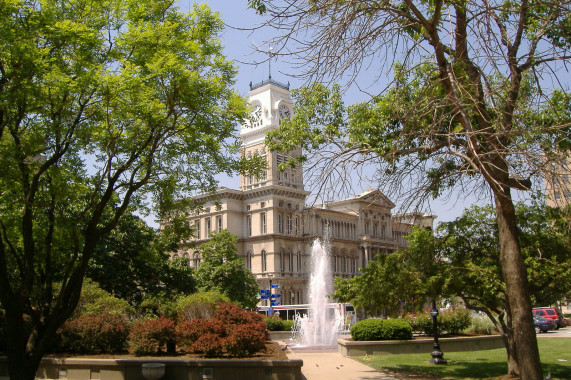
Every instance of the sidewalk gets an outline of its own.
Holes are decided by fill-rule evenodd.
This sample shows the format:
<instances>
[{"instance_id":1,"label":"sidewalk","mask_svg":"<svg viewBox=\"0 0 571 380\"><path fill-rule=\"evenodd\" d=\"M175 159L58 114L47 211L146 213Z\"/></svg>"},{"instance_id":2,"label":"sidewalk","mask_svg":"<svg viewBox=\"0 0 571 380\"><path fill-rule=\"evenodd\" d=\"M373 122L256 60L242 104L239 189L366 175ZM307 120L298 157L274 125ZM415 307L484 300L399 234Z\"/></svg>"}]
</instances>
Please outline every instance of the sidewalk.
<instances>
[{"instance_id":1,"label":"sidewalk","mask_svg":"<svg viewBox=\"0 0 571 380\"><path fill-rule=\"evenodd\" d=\"M395 378L379 372L355 360L343 356L337 352L337 349L331 349L311 350L293 349L288 348L287 351L288 358L293 359L299 359L303 360L302 373L304 380L378 380L394 380Z\"/></svg>"}]
</instances>

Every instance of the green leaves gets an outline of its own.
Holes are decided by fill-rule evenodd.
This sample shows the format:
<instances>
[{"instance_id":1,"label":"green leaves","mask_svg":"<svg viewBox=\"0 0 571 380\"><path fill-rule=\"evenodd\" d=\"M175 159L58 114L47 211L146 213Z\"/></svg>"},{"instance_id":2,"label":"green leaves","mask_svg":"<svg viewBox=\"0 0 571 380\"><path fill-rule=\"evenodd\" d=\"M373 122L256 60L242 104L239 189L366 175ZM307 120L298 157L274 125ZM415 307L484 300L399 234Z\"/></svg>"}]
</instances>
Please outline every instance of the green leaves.
<instances>
[{"instance_id":1,"label":"green leaves","mask_svg":"<svg viewBox=\"0 0 571 380\"><path fill-rule=\"evenodd\" d=\"M241 170L243 163L237 154L238 141L234 135L235 125L243 120L247 112L246 101L231 88L237 70L223 55L219 39L223 21L205 5L196 6L187 14L180 13L170 1L128 1L106 0L96 2L49 0L38 2L9 0L0 2L0 154L3 167L0 176L0 286L0 300L12 318L8 323L14 332L12 358L20 356L19 368L34 368L58 326L70 316L79 296L82 281L92 256L98 256L97 269L103 277L106 264L118 263L116 273L149 273L131 261L113 260L111 256L124 244L129 244L129 259L142 254L164 277L148 276L171 287L184 288L183 279L190 274L177 262L169 266L139 245L153 235L139 225L121 226L142 238L134 242L124 236L108 235L119 226L125 213L137 211L145 214L154 200L161 218L182 217L194 204L185 200L191 194L213 190L216 186L215 176L220 172L235 173ZM23 315L29 315L34 323L31 335L19 334ZM121 292L132 294L134 285L127 280L117 285ZM52 292L54 280L62 281L61 291ZM160 253L173 249L167 242ZM186 290L194 288L192 281L186 281Z\"/></svg>"},{"instance_id":2,"label":"green leaves","mask_svg":"<svg viewBox=\"0 0 571 380\"><path fill-rule=\"evenodd\" d=\"M245 267L242 259L238 257L235 245L237 237L226 230L223 230L217 233L213 233L209 241L201 245L199 249L202 259L202 261L195 273L198 287L201 291L211 291L215 290L227 296L231 301L235 302L243 308L247 307L254 308L257 303L258 285L253 274Z\"/></svg>"}]
</instances>

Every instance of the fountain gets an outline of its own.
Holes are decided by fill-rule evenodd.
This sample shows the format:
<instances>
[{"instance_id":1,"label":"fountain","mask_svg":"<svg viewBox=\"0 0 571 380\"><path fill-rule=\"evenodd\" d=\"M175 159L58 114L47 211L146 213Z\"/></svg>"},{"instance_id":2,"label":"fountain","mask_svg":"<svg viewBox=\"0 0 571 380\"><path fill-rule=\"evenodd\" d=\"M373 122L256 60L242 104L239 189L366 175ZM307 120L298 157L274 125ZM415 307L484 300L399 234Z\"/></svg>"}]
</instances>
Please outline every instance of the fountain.
<instances>
[{"instance_id":1,"label":"fountain","mask_svg":"<svg viewBox=\"0 0 571 380\"><path fill-rule=\"evenodd\" d=\"M300 347L317 346L335 346L337 343L337 336L343 320L341 313L337 308L328 308L328 295L333 292L333 280L327 239L326 237L323 243L318 239L314 241L311 252L311 274L308 288L310 304L308 314L302 316L296 315L292 340L296 346Z\"/></svg>"}]
</instances>

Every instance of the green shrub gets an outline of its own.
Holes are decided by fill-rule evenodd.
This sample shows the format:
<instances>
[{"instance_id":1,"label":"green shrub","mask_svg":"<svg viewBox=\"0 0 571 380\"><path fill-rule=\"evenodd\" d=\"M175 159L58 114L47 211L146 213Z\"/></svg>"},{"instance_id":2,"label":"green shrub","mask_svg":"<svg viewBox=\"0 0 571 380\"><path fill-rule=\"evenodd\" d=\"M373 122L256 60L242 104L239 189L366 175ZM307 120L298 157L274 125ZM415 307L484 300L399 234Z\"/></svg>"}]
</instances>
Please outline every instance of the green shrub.
<instances>
[{"instance_id":1,"label":"green shrub","mask_svg":"<svg viewBox=\"0 0 571 380\"><path fill-rule=\"evenodd\" d=\"M176 314L179 322L189 321L196 318L203 318L205 319L212 318L217 308L217 303L226 303L230 302L229 298L223 294L217 291L210 291L206 292L198 292L179 299L176 306Z\"/></svg>"},{"instance_id":2,"label":"green shrub","mask_svg":"<svg viewBox=\"0 0 571 380\"><path fill-rule=\"evenodd\" d=\"M468 310L464 308L456 308L458 309L446 310L444 311L439 319L439 322L442 321L442 330L447 332L448 334L457 335L463 332L469 328L471 324L471 318Z\"/></svg>"},{"instance_id":3,"label":"green shrub","mask_svg":"<svg viewBox=\"0 0 571 380\"><path fill-rule=\"evenodd\" d=\"M426 313L421 313L423 314L418 314L411 318L407 318L414 332L419 333L423 333L431 335L433 334L433 321L430 315Z\"/></svg>"},{"instance_id":4,"label":"green shrub","mask_svg":"<svg viewBox=\"0 0 571 380\"><path fill-rule=\"evenodd\" d=\"M490 319L485 315L476 315L471 318L472 322L470 326L466 331L467 333L480 334L490 335L497 332L496 328Z\"/></svg>"},{"instance_id":5,"label":"green shrub","mask_svg":"<svg viewBox=\"0 0 571 380\"><path fill-rule=\"evenodd\" d=\"M354 341L392 340L405 340L412 339L412 328L409 322L404 319L367 319L358 322L351 327L351 335Z\"/></svg>"},{"instance_id":6,"label":"green shrub","mask_svg":"<svg viewBox=\"0 0 571 380\"><path fill-rule=\"evenodd\" d=\"M83 284L79 301L73 315L73 318L90 315L95 316L105 315L124 316L130 316L134 315L134 310L125 300L117 298L101 288L97 283L86 277Z\"/></svg>"},{"instance_id":7,"label":"green shrub","mask_svg":"<svg viewBox=\"0 0 571 380\"><path fill-rule=\"evenodd\" d=\"M291 331L291 330L293 326L293 321L289 320L282 320L278 318L272 317L265 317L263 322L266 322L269 331Z\"/></svg>"},{"instance_id":8,"label":"green shrub","mask_svg":"<svg viewBox=\"0 0 571 380\"><path fill-rule=\"evenodd\" d=\"M154 294L145 295L138 306L138 313L150 319L165 318L173 320L176 319L176 314L177 296L171 293L165 291L161 291Z\"/></svg>"},{"instance_id":9,"label":"green shrub","mask_svg":"<svg viewBox=\"0 0 571 380\"><path fill-rule=\"evenodd\" d=\"M467 309L461 308L444 310L439 313L437 321L438 321L438 331L439 335L446 333L456 335L465 331L471 326L471 318ZM433 335L433 318L427 313L423 313L407 319L415 332L424 333L429 335Z\"/></svg>"}]
</instances>

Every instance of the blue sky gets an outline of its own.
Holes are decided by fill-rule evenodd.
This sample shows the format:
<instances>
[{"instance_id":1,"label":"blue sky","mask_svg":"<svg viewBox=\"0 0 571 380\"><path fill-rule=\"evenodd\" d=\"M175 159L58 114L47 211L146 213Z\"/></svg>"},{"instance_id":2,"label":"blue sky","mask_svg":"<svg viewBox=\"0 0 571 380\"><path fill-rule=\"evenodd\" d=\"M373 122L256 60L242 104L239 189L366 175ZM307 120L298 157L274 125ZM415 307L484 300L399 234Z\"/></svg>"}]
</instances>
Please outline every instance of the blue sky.
<instances>
[{"instance_id":1,"label":"blue sky","mask_svg":"<svg viewBox=\"0 0 571 380\"><path fill-rule=\"evenodd\" d=\"M256 51L256 47L265 51L269 50L269 45L264 43L273 31L267 29L261 30L249 30L263 23L264 19L252 10L247 8L247 0L208 0L211 9L220 13L222 18L227 26L221 36L227 58L234 60L238 68L236 88L243 96L247 96L250 82L258 82L268 77L269 69L265 54ZM450 200L436 200L430 203L430 212L437 216L437 222L453 220L461 214L463 209L477 201L472 192L468 191L464 194L457 194ZM291 76L293 68L283 59L274 59L271 63L272 78L284 83L290 82L292 88L301 86L303 82ZM354 85L345 92L345 103L351 104L369 97ZM362 75L359 79L359 87L374 92L367 84L374 82L375 74L373 73ZM220 177L220 185L232 188L239 188L239 178ZM359 183L354 186L354 193L357 194L374 185L370 183L366 184ZM181 0L178 4L182 11L190 8L193 2L189 0ZM393 202L399 205L399 200L392 197ZM377 88L383 85L377 83ZM394 212L400 211L395 208Z\"/></svg>"}]
</instances>

